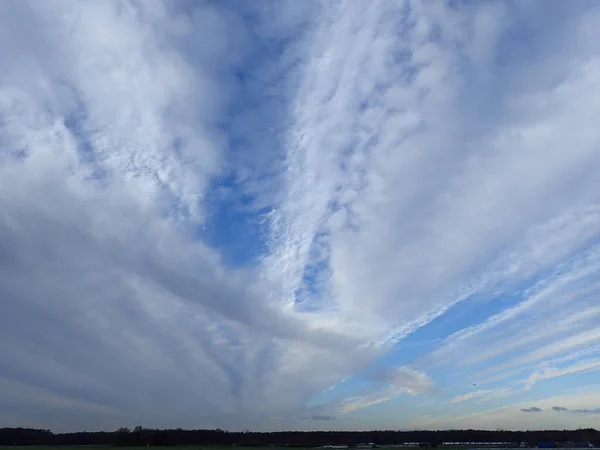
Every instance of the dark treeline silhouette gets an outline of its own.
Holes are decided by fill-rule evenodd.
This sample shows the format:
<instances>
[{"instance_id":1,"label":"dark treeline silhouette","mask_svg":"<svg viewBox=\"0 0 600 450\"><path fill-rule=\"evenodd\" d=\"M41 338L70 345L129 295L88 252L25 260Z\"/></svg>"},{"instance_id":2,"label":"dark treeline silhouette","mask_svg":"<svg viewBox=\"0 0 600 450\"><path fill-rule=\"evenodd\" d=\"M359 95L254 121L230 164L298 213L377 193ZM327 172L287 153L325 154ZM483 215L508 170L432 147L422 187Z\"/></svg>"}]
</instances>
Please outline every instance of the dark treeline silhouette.
<instances>
[{"instance_id":1,"label":"dark treeline silhouette","mask_svg":"<svg viewBox=\"0 0 600 450\"><path fill-rule=\"evenodd\" d=\"M593 429L567 430L519 431L497 430L493 431L477 430L408 431L320 431L298 432L229 432L218 429L214 430L150 429L138 427L132 430L125 428L112 432L98 432L54 433L48 430L17 428L0 428L0 445L92 445L115 446L166 446L189 445L225 445L248 446L286 445L290 446L351 445L362 443L373 443L377 445L384 445L410 443L422 443L438 445L444 442L509 442L517 445L523 441L533 447L541 441L569 442L589 441L597 446L600 446L600 432Z\"/></svg>"}]
</instances>

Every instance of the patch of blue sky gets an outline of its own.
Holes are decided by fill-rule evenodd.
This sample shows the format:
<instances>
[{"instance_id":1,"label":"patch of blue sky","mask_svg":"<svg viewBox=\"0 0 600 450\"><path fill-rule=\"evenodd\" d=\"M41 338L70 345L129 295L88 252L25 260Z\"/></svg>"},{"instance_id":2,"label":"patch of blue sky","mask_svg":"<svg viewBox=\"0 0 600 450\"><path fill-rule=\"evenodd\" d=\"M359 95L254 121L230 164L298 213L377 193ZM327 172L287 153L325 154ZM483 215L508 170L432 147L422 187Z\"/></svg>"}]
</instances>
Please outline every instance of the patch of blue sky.
<instances>
[{"instance_id":1,"label":"patch of blue sky","mask_svg":"<svg viewBox=\"0 0 600 450\"><path fill-rule=\"evenodd\" d=\"M444 339L457 332L480 324L490 317L519 304L526 299L528 292L544 280L569 271L573 262L585 255L584 249L591 248L588 242L568 256L560 267L555 266L538 272L532 277L514 286L505 286L495 292L507 292L500 295L478 294L456 304L445 313L398 342L392 350L375 361L363 370L325 392L318 394L311 400L310 404L323 404L335 398L348 398L373 383L369 374L392 367L410 365L437 348ZM489 358L483 358L478 362L464 366L458 360L456 366L445 364L428 371L438 387L460 395L476 389L496 389L506 386L511 386L529 375L536 364L510 368L499 372L507 375L503 378L487 383L483 386L476 386L481 381L497 373L481 376L477 371L483 371L497 364L501 364L519 357L528 349L525 345ZM489 400L490 404L502 404L503 398ZM506 332L506 327L501 326L497 332L502 333ZM515 369L523 369L513 372L506 372Z\"/></svg>"},{"instance_id":2,"label":"patch of blue sky","mask_svg":"<svg viewBox=\"0 0 600 450\"><path fill-rule=\"evenodd\" d=\"M214 182L206 202L209 217L199 230L200 236L205 243L219 251L224 262L231 267L240 267L254 263L267 252L267 234L268 224L266 216L269 211L267 207L255 211L253 204L253 198L242 191L232 175Z\"/></svg>"},{"instance_id":3,"label":"patch of blue sky","mask_svg":"<svg viewBox=\"0 0 600 450\"><path fill-rule=\"evenodd\" d=\"M410 365L424 355L436 349L444 338L454 333L470 326L476 325L491 315L502 311L508 306L518 303L523 298L516 296L500 297L497 302L482 303L474 300L467 300L457 304L443 315L398 342L390 352L375 360L368 367L339 384L331 390L317 395L312 401L322 403L331 398L347 396L357 392L361 389L372 384L370 374L393 367ZM432 371L431 374L442 387L447 384L453 384L452 380L445 384L444 380L453 377L446 366L440 369ZM465 378L463 384L468 388L473 382Z\"/></svg>"},{"instance_id":4,"label":"patch of blue sky","mask_svg":"<svg viewBox=\"0 0 600 450\"><path fill-rule=\"evenodd\" d=\"M230 91L235 93L232 97L224 120L218 126L228 144L224 162L229 171L212 181L204 202L209 217L198 231L200 236L208 245L217 249L221 254L225 263L233 267L238 267L252 264L268 252L269 226L268 216L274 206L281 172L281 160L283 156L283 144L281 136L287 115L283 102L276 94L283 92L265 72L265 65L274 54L282 51L282 42L274 41L270 45L252 49L251 54L238 64L237 70L229 77Z\"/></svg>"},{"instance_id":5,"label":"patch of blue sky","mask_svg":"<svg viewBox=\"0 0 600 450\"><path fill-rule=\"evenodd\" d=\"M347 396L357 392L366 385L370 385L368 374L390 367L409 365L428 353L436 349L445 338L461 330L480 324L488 318L522 302L528 289L555 272L555 268L540 273L515 287L506 294L489 297L474 296L455 305L443 315L403 339L389 352L375 361L361 372L351 377L331 390L317 395L313 401L323 402L327 399ZM477 375L477 371L486 369L496 364L500 364L522 355L524 348L518 348L489 359L484 358L481 362L467 366L461 366L458 361L455 367L445 365L427 372L440 388L463 394L478 388L475 386L483 377ZM513 373L500 380L484 385L487 390L510 384L522 379L527 369Z\"/></svg>"},{"instance_id":6,"label":"patch of blue sky","mask_svg":"<svg viewBox=\"0 0 600 450\"><path fill-rule=\"evenodd\" d=\"M516 402L532 401L552 397L558 392L564 392L575 386L589 386L598 382L598 371L594 370L557 376L553 378L539 379L533 384L529 383L530 377L537 372L543 371L544 365L535 364L528 367L523 367L509 376L497 382L483 386L475 386L460 390L455 387L452 392L457 395L467 395L471 390L475 391L481 389L488 391L506 389L508 395L475 397L462 403L474 403L478 404L485 403L486 407L502 406ZM556 366L559 371L566 368L574 362L570 362Z\"/></svg>"},{"instance_id":7,"label":"patch of blue sky","mask_svg":"<svg viewBox=\"0 0 600 450\"><path fill-rule=\"evenodd\" d=\"M464 365L462 360L457 360L455 366L451 361L428 372L434 379L438 385L443 387L446 381L448 387L459 392L463 389L469 389L474 385L481 389L493 389L504 386L510 386L518 384L546 361L542 359L519 363L520 358L526 357L527 353L532 349L532 345L536 348L543 340L534 343L530 342L524 343L513 349L489 356L485 354L480 355L476 354L465 355L466 358L482 356L481 358ZM575 360L568 361L556 366L550 359L549 364L561 368L571 365ZM562 356L558 353L551 358L556 358ZM566 350L562 355L566 355L570 352Z\"/></svg>"},{"instance_id":8,"label":"patch of blue sky","mask_svg":"<svg viewBox=\"0 0 600 450\"><path fill-rule=\"evenodd\" d=\"M437 348L445 338L459 331L479 324L492 315L499 313L509 307L517 304L523 299L521 295L514 293L489 298L484 302L477 296L473 296L468 299L456 304L443 314L398 342L390 352L379 359L388 365L404 365L413 363L417 358Z\"/></svg>"}]
</instances>

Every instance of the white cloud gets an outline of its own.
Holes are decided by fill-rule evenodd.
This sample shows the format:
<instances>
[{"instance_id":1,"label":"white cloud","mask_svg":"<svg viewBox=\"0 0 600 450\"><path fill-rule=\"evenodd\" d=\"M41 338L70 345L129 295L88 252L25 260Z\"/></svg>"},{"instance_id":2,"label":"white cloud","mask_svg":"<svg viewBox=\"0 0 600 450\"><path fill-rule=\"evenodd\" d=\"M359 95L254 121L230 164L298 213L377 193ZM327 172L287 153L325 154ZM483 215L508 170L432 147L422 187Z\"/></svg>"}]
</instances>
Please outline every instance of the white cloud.
<instances>
[{"instance_id":1,"label":"white cloud","mask_svg":"<svg viewBox=\"0 0 600 450\"><path fill-rule=\"evenodd\" d=\"M498 398L500 398L512 395L514 391L505 388L503 389L481 390L477 390L460 395L456 396L450 400L450 403L460 403L472 400L482 401Z\"/></svg>"},{"instance_id":2,"label":"white cloud","mask_svg":"<svg viewBox=\"0 0 600 450\"><path fill-rule=\"evenodd\" d=\"M435 385L430 377L426 374L407 367L400 367L395 371L391 380L392 384L400 388L407 393L411 395L436 391Z\"/></svg>"},{"instance_id":3,"label":"white cloud","mask_svg":"<svg viewBox=\"0 0 600 450\"><path fill-rule=\"evenodd\" d=\"M546 367L531 374L531 376L525 381L526 385L524 389L529 390L537 382L572 374L583 373L600 370L600 358L594 358L596 359L583 360L569 366L560 368L554 367Z\"/></svg>"},{"instance_id":4,"label":"white cloud","mask_svg":"<svg viewBox=\"0 0 600 450\"><path fill-rule=\"evenodd\" d=\"M16 2L0 4L0 297L0 384L0 399L20 404L16 417L27 419L33 409L56 412L44 427L113 427L124 425L282 428L295 416L330 417L328 411L304 411L311 396L358 371L400 339L472 296L499 296L541 277L522 303L446 340L436 354L442 364L467 353L465 367L519 350L522 366L567 357L596 342L596 331L585 329L597 316L598 250L588 246L600 233L598 162L600 133L597 128L600 60L595 42L598 16L576 7L552 18L560 49L548 44L552 37L534 35L532 57L511 57L516 23L539 23L538 6L513 8L494 2L458 9L441 2L281 2L276 5L176 5L166 2L80 2L59 0L51 3ZM261 224L260 256L244 266L227 264L222 245L205 239L204 229L221 226L214 210L232 198ZM438 392L426 359L387 373L383 389L370 388L339 405L342 413L381 403L400 395ZM563 334L549 341L547 323L556 323ZM491 343L498 349L487 357L474 356ZM537 378L558 373L547 368Z\"/></svg>"},{"instance_id":5,"label":"white cloud","mask_svg":"<svg viewBox=\"0 0 600 450\"><path fill-rule=\"evenodd\" d=\"M574 66L565 83L551 90L536 89L528 105L522 104L520 93L495 100L501 102L502 119L491 130L474 128L465 118L478 103L465 89L456 61L465 55L452 49L467 47L470 16L454 11L440 11L444 7L416 4L411 12L390 12L374 1L367 8L327 8L305 52L319 56L302 67L291 129L286 136L289 150L286 154L285 197L275 216L275 253L266 260L268 266L285 267L281 274L286 296L292 301L307 267L320 267L320 294L304 300L313 308L334 309L357 324L366 323L384 334L393 326L434 317L475 281L478 290L510 276L516 280L552 264L597 232L597 215L586 212L597 200L582 175L597 157L597 137L585 120L595 114L564 110L585 100L572 103L573 96L587 96L595 80L596 63L593 59ZM507 241L514 243L494 271L477 273L491 278L472 277L474 268L485 268ZM398 25L390 17L398 17L398 21L420 24L400 43L387 31ZM557 136L577 136L576 152L565 153ZM573 192L587 193L565 212ZM574 237L567 245L553 236L559 231ZM439 42L426 41L423 36L429 32L440 32ZM398 76L397 72L415 70L415 81ZM546 231L544 240L529 231L535 225ZM336 42L349 42L354 35L358 44L344 47ZM543 111L535 102L546 101ZM515 81L522 74L508 74ZM389 54L406 55L394 59ZM545 111L557 111L554 117Z\"/></svg>"},{"instance_id":6,"label":"white cloud","mask_svg":"<svg viewBox=\"0 0 600 450\"><path fill-rule=\"evenodd\" d=\"M420 394L431 394L439 391L434 382L429 375L406 366L396 367L382 373L383 388L377 387L365 389L358 395L341 402L338 407L338 411L342 413L349 413L367 407L379 404L390 400L402 394L407 394L412 396Z\"/></svg>"}]
</instances>

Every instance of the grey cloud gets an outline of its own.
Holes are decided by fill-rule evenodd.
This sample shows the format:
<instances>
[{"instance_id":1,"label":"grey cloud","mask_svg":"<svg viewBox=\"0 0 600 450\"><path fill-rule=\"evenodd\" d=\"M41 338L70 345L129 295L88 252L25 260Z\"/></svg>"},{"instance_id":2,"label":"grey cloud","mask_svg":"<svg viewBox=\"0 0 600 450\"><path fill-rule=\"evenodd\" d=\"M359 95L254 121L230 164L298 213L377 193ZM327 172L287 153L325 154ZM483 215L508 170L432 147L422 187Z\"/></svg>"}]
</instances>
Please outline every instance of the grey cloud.
<instances>
[{"instance_id":1,"label":"grey cloud","mask_svg":"<svg viewBox=\"0 0 600 450\"><path fill-rule=\"evenodd\" d=\"M314 338L305 340L303 332L283 333L263 322L254 322L241 312L229 317L227 309L210 307L216 302L231 303L232 289L241 298L253 299L225 275L220 275L222 284L198 282L186 267L186 257L194 257L203 273L210 273L209 268L202 268L202 261L211 259L210 251L190 242L179 241L173 228L162 228L160 237L147 227L136 236L125 233L115 218L112 231L130 241L126 246L105 233L90 234L97 228L95 221L84 220L91 210L109 211L113 206L103 203L85 204L71 198L70 207L48 216L35 207L24 210L8 205L0 194L3 215L0 219L0 245L8 261L0 275L0 337L5 344L1 350L0 375L7 377L0 399L23 406L19 411L56 411L57 422L48 425L61 430L64 420L72 427L88 428L96 423L112 427L121 423L136 423L136 417L147 426L184 425L189 417L203 417L197 409L213 411L201 420L216 426L254 423L257 429L269 422L263 414L272 407L295 409L317 388L344 375L351 367L346 359L329 350L337 345L323 333L315 335L325 339L317 349ZM157 271L137 262L136 252L160 268L168 261L170 269L195 285L188 291L166 289ZM294 363L287 355L290 350L307 356L324 371L317 373L305 364L298 365L297 376L278 377L282 357ZM174 404L171 422L166 422L162 413L152 412L154 402ZM44 193L21 185L23 195L44 198ZM207 304L195 301L195 296L208 296ZM121 213L118 218L125 222L135 219ZM269 308L256 304L258 311L269 312ZM29 231L29 224L36 224L36 229ZM273 395L281 389L286 395ZM60 251L60 259L51 256ZM358 355L354 365L364 357Z\"/></svg>"},{"instance_id":2,"label":"grey cloud","mask_svg":"<svg viewBox=\"0 0 600 450\"><path fill-rule=\"evenodd\" d=\"M571 409L564 407L558 406L554 406L553 405L552 410L559 412L568 412L566 411L576 414L600 414L600 408L590 409Z\"/></svg>"},{"instance_id":3,"label":"grey cloud","mask_svg":"<svg viewBox=\"0 0 600 450\"><path fill-rule=\"evenodd\" d=\"M531 406L533 407L521 409L522 412L531 413L543 412L542 411L542 409L534 406Z\"/></svg>"},{"instance_id":4,"label":"grey cloud","mask_svg":"<svg viewBox=\"0 0 600 450\"><path fill-rule=\"evenodd\" d=\"M572 410L573 413L590 414L600 414L600 408L596 408L594 409L576 409Z\"/></svg>"},{"instance_id":5,"label":"grey cloud","mask_svg":"<svg viewBox=\"0 0 600 450\"><path fill-rule=\"evenodd\" d=\"M322 421L329 421L336 420L336 418L335 416L327 415L312 415L311 418L311 420Z\"/></svg>"},{"instance_id":6,"label":"grey cloud","mask_svg":"<svg viewBox=\"0 0 600 450\"><path fill-rule=\"evenodd\" d=\"M336 416L320 414L316 414L314 415L308 416L304 416L300 417L300 420L304 420L323 421L330 421L337 420Z\"/></svg>"}]
</instances>

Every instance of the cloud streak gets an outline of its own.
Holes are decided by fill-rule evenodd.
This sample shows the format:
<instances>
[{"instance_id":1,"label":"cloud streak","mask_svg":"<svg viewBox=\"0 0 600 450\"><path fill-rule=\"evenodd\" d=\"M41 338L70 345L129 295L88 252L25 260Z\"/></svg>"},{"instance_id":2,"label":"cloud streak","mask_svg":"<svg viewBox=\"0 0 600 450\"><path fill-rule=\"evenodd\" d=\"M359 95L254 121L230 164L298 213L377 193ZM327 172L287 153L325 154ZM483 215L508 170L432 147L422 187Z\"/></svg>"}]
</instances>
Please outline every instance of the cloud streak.
<instances>
[{"instance_id":1,"label":"cloud streak","mask_svg":"<svg viewBox=\"0 0 600 450\"><path fill-rule=\"evenodd\" d=\"M571 409L564 407L557 406L553 406L552 409L553 411L562 412L569 412L577 414L600 414L600 408L590 409Z\"/></svg>"},{"instance_id":2,"label":"cloud streak","mask_svg":"<svg viewBox=\"0 0 600 450\"><path fill-rule=\"evenodd\" d=\"M400 395L405 395L414 396L424 394L434 394L439 393L439 390L430 376L422 372L417 371L409 367L404 366L402 367L396 367L382 372L375 378L377 382L371 387L365 389L356 396L342 401L338 408L339 411L346 414L364 408L386 402Z\"/></svg>"},{"instance_id":3,"label":"cloud streak","mask_svg":"<svg viewBox=\"0 0 600 450\"><path fill-rule=\"evenodd\" d=\"M532 407L526 408L521 409L521 412L530 413L535 413L542 412L543 410L537 407L533 406Z\"/></svg>"}]
</instances>

